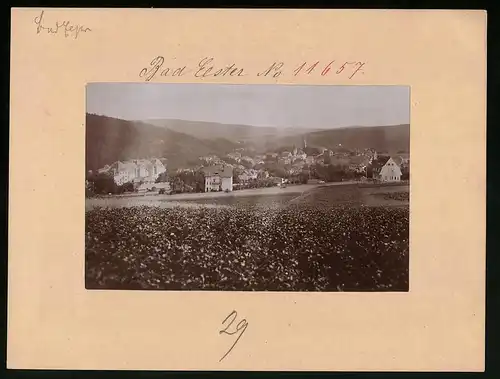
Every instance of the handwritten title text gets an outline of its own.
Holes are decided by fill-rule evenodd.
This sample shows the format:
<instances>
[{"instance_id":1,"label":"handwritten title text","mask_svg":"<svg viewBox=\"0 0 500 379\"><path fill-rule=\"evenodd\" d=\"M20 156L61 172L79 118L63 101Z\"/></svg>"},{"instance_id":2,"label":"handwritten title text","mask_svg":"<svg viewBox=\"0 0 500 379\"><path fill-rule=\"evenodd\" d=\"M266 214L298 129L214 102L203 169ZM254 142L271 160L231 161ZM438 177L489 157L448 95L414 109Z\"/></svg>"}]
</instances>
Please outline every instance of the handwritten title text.
<instances>
[{"instance_id":1,"label":"handwritten title text","mask_svg":"<svg viewBox=\"0 0 500 379\"><path fill-rule=\"evenodd\" d=\"M226 77L247 77L251 76L272 78L276 79L281 77L288 76L296 77L303 76L319 76L323 77L335 75L352 79L356 76L363 74L366 62L338 60L301 62L297 64L288 64L282 61L275 61L258 70L250 71L235 63L224 64L218 64L214 57L204 57L196 64L192 66L175 64L167 64L164 56L157 56L145 67L140 70L139 77L146 81L150 81L164 77L177 77L190 76L201 79L207 78Z\"/></svg>"}]
</instances>

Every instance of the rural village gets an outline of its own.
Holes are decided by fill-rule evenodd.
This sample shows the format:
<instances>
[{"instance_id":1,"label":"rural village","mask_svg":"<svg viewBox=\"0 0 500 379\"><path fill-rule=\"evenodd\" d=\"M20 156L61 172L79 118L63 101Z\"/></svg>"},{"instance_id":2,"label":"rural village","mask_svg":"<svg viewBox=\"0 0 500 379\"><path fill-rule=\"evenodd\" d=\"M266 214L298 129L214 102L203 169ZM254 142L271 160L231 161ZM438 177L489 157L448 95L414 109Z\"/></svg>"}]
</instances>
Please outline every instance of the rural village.
<instances>
[{"instance_id":1,"label":"rural village","mask_svg":"<svg viewBox=\"0 0 500 379\"><path fill-rule=\"evenodd\" d=\"M237 149L221 157L216 155L200 156L194 166L170 170L168 159L164 158L135 159L115 162L104 167L95 172L88 171L86 181L87 196L125 194L167 194L193 192L230 192L236 190L277 186L282 187L295 184L320 184L329 182L352 181L397 182L409 180L409 154L401 150L395 153L381 152L368 148L360 151L343 148L341 144L335 149L308 147L305 139L301 148L294 146L263 154L252 154L244 148Z\"/></svg>"},{"instance_id":2,"label":"rural village","mask_svg":"<svg viewBox=\"0 0 500 379\"><path fill-rule=\"evenodd\" d=\"M250 291L376 291L405 292L409 290L410 162L409 88L399 86L343 86L157 85L97 83L87 87L85 190L85 283L86 289Z\"/></svg>"}]
</instances>

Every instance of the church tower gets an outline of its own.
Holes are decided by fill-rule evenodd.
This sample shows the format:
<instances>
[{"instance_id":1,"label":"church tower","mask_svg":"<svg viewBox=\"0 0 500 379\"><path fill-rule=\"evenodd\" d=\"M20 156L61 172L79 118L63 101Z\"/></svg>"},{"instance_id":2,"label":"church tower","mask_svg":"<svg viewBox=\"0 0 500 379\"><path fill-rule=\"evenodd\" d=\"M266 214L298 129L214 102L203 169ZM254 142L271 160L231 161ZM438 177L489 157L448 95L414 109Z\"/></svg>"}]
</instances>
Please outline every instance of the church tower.
<instances>
[{"instance_id":1,"label":"church tower","mask_svg":"<svg viewBox=\"0 0 500 379\"><path fill-rule=\"evenodd\" d=\"M303 142L303 149L306 149L307 147L306 137L305 139L304 137Z\"/></svg>"}]
</instances>

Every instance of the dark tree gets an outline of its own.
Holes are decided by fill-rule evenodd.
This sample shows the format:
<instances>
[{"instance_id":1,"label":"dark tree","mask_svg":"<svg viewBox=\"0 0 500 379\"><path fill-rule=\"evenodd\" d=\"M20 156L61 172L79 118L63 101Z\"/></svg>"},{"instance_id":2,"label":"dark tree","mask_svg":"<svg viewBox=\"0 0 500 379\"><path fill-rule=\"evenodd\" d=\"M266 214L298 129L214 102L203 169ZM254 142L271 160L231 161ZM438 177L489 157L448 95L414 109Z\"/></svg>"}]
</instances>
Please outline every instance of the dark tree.
<instances>
[{"instance_id":1,"label":"dark tree","mask_svg":"<svg viewBox=\"0 0 500 379\"><path fill-rule=\"evenodd\" d=\"M96 194L104 194L113 193L111 194L117 193L118 187L115 183L112 175L107 173L98 173L92 179L94 190Z\"/></svg>"},{"instance_id":2,"label":"dark tree","mask_svg":"<svg viewBox=\"0 0 500 379\"><path fill-rule=\"evenodd\" d=\"M132 182L129 182L125 183L121 186L119 186L119 190L121 193L128 192L134 192L134 186Z\"/></svg>"},{"instance_id":3,"label":"dark tree","mask_svg":"<svg viewBox=\"0 0 500 379\"><path fill-rule=\"evenodd\" d=\"M307 183L309 179L311 174L310 170L302 170L298 178L300 183L306 184Z\"/></svg>"},{"instance_id":4,"label":"dark tree","mask_svg":"<svg viewBox=\"0 0 500 379\"><path fill-rule=\"evenodd\" d=\"M164 172L160 174L156 180L155 183L160 183L169 182L170 180L169 176L167 172Z\"/></svg>"}]
</instances>

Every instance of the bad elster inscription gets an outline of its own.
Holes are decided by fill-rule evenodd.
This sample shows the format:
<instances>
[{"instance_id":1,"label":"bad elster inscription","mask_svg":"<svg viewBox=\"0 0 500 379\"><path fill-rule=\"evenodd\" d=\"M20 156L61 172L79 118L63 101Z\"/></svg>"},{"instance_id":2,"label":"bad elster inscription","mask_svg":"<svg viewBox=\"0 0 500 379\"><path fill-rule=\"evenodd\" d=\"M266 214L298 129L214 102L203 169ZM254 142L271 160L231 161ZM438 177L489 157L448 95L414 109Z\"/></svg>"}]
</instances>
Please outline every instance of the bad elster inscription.
<instances>
[{"instance_id":1,"label":"bad elster inscription","mask_svg":"<svg viewBox=\"0 0 500 379\"><path fill-rule=\"evenodd\" d=\"M364 74L364 68L367 62L357 61L346 61L340 60L303 62L299 64L292 65L286 64L282 61L276 61L253 73L240 66L235 63L227 64L220 64L212 57L204 57L192 68L186 65L172 64L166 63L166 58L162 56L158 56L149 62L148 67L143 67L139 73L139 77L146 81L150 81L158 77L180 77L189 74L194 77L199 79L223 77L227 78L232 77L243 77L251 75L258 77L275 79L286 76L318 76L325 77L330 75L345 76L350 80L359 75Z\"/></svg>"}]
</instances>

